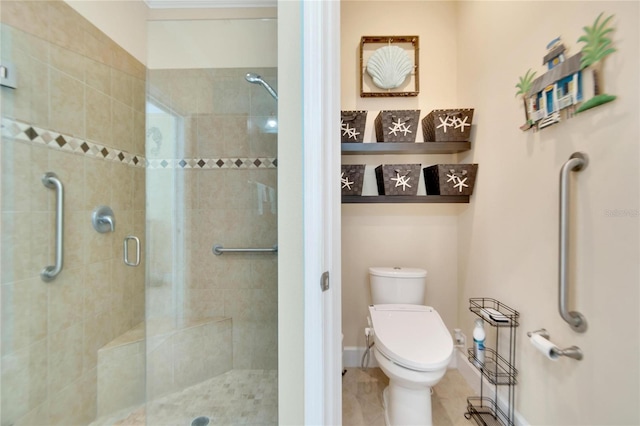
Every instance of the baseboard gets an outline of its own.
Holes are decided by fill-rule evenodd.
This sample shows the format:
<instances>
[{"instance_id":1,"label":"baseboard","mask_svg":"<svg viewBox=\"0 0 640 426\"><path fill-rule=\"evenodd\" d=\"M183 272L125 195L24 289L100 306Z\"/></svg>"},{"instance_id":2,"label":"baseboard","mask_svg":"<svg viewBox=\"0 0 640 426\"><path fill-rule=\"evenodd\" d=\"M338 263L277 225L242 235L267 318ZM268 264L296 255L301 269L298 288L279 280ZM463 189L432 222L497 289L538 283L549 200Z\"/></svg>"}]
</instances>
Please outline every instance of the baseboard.
<instances>
[{"instance_id":1,"label":"baseboard","mask_svg":"<svg viewBox=\"0 0 640 426\"><path fill-rule=\"evenodd\" d=\"M472 388L476 395L480 395L480 381L481 377L480 372L477 368L470 363L464 350L456 350L457 369L470 387ZM495 402L495 386L490 384L484 377L483 387L484 395L494 400ZM516 410L514 413L514 426L528 426L531 424ZM505 397L499 393L497 401L500 408L506 412L507 402Z\"/></svg>"},{"instance_id":2,"label":"baseboard","mask_svg":"<svg viewBox=\"0 0 640 426\"><path fill-rule=\"evenodd\" d=\"M362 358L366 347L352 347L348 346L344 347L343 354L343 368L361 367ZM372 352L370 352L369 357L369 367L379 367Z\"/></svg>"}]
</instances>

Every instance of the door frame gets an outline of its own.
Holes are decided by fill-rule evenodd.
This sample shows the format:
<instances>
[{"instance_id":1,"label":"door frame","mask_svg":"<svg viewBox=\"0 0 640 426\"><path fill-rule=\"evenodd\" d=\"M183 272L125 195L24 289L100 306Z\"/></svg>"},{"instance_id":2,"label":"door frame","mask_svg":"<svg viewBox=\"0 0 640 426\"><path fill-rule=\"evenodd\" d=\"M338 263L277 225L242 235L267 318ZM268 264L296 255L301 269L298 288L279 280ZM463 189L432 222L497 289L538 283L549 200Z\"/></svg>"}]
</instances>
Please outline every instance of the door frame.
<instances>
[{"instance_id":1,"label":"door frame","mask_svg":"<svg viewBox=\"0 0 640 426\"><path fill-rule=\"evenodd\" d=\"M278 0L278 78L279 82L278 187L278 423L284 425L340 425L342 416L341 375L341 277L340 226L341 208L339 180L340 160L339 121L340 83L340 3L333 1L307 0ZM330 290L321 292L320 277L325 270L330 272Z\"/></svg>"},{"instance_id":2,"label":"door frame","mask_svg":"<svg viewBox=\"0 0 640 426\"><path fill-rule=\"evenodd\" d=\"M341 154L339 118L340 114L340 3L331 1L303 1L303 132L304 160L303 175L304 185L305 331L305 424L338 425L342 422L341 374L342 370L341 299L341 223L340 170ZM329 290L322 291L320 285L322 273L329 271Z\"/></svg>"}]
</instances>

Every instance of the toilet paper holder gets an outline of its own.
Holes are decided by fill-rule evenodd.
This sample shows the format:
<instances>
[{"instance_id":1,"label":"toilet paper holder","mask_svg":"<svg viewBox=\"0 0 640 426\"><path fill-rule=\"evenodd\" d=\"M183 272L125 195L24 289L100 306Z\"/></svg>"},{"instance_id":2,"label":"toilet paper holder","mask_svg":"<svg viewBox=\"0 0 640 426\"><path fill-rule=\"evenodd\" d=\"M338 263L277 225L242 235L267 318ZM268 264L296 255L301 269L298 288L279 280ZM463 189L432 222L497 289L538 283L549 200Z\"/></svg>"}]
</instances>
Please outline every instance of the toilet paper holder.
<instances>
[{"instance_id":1,"label":"toilet paper holder","mask_svg":"<svg viewBox=\"0 0 640 426\"><path fill-rule=\"evenodd\" d=\"M561 356L565 356L574 359L579 360L583 360L583 352L578 346L572 346L564 349L560 349L556 347L551 349L553 355L560 357ZM527 336L531 337L536 334L548 340L550 339L550 335L546 329L543 328L538 330L527 332Z\"/></svg>"}]
</instances>

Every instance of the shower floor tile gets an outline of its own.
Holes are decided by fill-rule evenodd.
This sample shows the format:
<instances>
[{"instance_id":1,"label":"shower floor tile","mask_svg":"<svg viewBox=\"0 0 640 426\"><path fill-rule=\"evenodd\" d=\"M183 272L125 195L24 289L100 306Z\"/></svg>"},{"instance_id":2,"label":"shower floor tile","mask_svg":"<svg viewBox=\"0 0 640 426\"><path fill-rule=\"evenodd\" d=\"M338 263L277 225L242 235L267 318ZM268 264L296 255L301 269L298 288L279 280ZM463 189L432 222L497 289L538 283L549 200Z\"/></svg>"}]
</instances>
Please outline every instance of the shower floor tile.
<instances>
[{"instance_id":1,"label":"shower floor tile","mask_svg":"<svg viewBox=\"0 0 640 426\"><path fill-rule=\"evenodd\" d=\"M196 417L207 416L210 420L209 425L278 425L277 406L277 370L233 370L185 389L150 402L146 407L140 407L131 412L115 415L110 418L94 422L91 426L184 426L189 426Z\"/></svg>"},{"instance_id":2,"label":"shower floor tile","mask_svg":"<svg viewBox=\"0 0 640 426\"><path fill-rule=\"evenodd\" d=\"M278 420L277 415L277 370L233 370L219 376L190 387L184 390L159 399L148 404L146 418L148 425L169 426L189 426L195 418L205 416L210 418L210 425L277 425Z\"/></svg>"}]
</instances>

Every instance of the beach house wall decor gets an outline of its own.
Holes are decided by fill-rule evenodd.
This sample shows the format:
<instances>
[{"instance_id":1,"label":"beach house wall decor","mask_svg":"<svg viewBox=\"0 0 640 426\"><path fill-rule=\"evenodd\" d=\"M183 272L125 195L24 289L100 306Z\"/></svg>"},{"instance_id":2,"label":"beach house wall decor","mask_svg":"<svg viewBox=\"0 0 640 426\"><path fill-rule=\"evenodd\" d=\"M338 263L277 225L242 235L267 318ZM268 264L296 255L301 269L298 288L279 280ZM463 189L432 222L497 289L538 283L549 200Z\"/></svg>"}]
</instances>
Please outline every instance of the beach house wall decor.
<instances>
[{"instance_id":1,"label":"beach house wall decor","mask_svg":"<svg viewBox=\"0 0 640 426\"><path fill-rule=\"evenodd\" d=\"M568 55L567 49L559 36L547 44L547 53L543 59L543 65L547 67L547 71L536 78L537 72L530 69L521 77L515 87L519 90L515 93L522 98L524 106L525 122L520 128L524 131L531 129L538 130L550 126L581 112L615 100L616 96L603 93L604 83L602 73L602 65L605 58L616 51L612 45L611 34L614 29L609 25L613 15L603 19L602 12L592 25L583 27L584 33L577 41L583 44L580 51L573 55ZM587 70L591 71L591 75L584 75Z\"/></svg>"}]
</instances>

